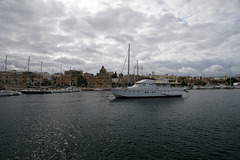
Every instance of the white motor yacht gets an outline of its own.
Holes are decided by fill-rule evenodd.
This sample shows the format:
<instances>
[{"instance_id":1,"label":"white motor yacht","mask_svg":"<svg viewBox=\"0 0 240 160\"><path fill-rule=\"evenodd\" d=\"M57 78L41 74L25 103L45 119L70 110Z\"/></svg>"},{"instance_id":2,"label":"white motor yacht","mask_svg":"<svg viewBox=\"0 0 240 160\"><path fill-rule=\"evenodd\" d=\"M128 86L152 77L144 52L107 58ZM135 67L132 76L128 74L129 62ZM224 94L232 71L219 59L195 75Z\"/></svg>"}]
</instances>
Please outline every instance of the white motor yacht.
<instances>
[{"instance_id":1,"label":"white motor yacht","mask_svg":"<svg viewBox=\"0 0 240 160\"><path fill-rule=\"evenodd\" d=\"M179 87L180 84L175 82L170 82L167 80L158 80L148 79L144 79L140 81L139 81L134 85L130 87L124 88L112 88L110 89L113 95L117 98L140 98L159 97L181 97L183 93L184 89L183 87ZM129 78L130 58L130 45L129 43L128 54L128 85L130 82Z\"/></svg>"},{"instance_id":2,"label":"white motor yacht","mask_svg":"<svg viewBox=\"0 0 240 160\"><path fill-rule=\"evenodd\" d=\"M111 88L111 91L116 98L141 98L160 97L181 97L184 91L184 89L183 87L179 87L180 84L178 83L165 81L161 81L149 79L144 79L140 81L139 81L134 85L130 87L124 88Z\"/></svg>"}]
</instances>

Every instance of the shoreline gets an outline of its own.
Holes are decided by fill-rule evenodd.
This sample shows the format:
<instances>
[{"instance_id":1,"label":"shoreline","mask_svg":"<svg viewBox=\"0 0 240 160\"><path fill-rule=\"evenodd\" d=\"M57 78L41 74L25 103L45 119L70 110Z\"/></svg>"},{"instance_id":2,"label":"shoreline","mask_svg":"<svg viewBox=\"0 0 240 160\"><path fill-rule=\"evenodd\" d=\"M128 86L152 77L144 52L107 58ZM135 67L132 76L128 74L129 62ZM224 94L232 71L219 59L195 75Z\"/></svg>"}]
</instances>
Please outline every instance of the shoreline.
<instances>
[{"instance_id":1,"label":"shoreline","mask_svg":"<svg viewBox=\"0 0 240 160\"><path fill-rule=\"evenodd\" d=\"M4 90L9 90L16 91L35 89L40 89L40 87L38 86L34 87L28 87L30 88L24 87L4 87ZM82 91L110 91L110 88L89 88L75 87L71 87L74 89L80 89ZM59 90L58 89L64 90L69 87L61 87L63 88L59 87L41 87L42 89L51 90L57 90L55 89Z\"/></svg>"}]
</instances>

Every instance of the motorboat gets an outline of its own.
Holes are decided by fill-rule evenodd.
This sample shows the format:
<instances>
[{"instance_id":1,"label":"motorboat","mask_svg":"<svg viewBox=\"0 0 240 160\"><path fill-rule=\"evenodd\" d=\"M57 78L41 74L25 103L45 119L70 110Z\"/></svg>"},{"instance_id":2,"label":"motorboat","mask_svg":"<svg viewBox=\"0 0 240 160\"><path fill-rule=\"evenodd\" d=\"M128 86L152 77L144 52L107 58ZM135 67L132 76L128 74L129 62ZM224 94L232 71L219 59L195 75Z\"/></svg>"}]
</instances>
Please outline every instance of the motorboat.
<instances>
[{"instance_id":1,"label":"motorboat","mask_svg":"<svg viewBox=\"0 0 240 160\"><path fill-rule=\"evenodd\" d=\"M181 97L184 91L184 88L179 86L181 85L179 83L166 81L167 80L162 81L151 79L144 79L137 82L137 83L130 87L124 88L112 88L110 89L113 94L116 98L144 98L163 97Z\"/></svg>"},{"instance_id":2,"label":"motorboat","mask_svg":"<svg viewBox=\"0 0 240 160\"><path fill-rule=\"evenodd\" d=\"M51 94L54 92L51 90L47 90L39 89L41 90L37 89L38 90L34 89L30 89L32 90L22 90L21 92L24 94Z\"/></svg>"},{"instance_id":3,"label":"motorboat","mask_svg":"<svg viewBox=\"0 0 240 160\"><path fill-rule=\"evenodd\" d=\"M7 92L2 90L1 92L0 90L0 97L8 96L12 96L13 94L11 92Z\"/></svg>"}]
</instances>

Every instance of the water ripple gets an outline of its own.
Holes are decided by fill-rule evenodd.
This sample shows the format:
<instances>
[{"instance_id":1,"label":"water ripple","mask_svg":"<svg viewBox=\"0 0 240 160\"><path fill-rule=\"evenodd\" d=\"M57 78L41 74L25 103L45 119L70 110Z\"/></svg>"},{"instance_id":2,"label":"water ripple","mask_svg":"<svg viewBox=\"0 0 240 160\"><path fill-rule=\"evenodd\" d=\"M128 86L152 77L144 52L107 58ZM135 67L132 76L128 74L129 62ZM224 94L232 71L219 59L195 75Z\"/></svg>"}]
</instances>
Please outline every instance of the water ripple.
<instances>
[{"instance_id":1,"label":"water ripple","mask_svg":"<svg viewBox=\"0 0 240 160\"><path fill-rule=\"evenodd\" d=\"M239 118L240 108L240 99L236 96L227 96L233 94L238 96L240 91L232 90L213 90L209 91L190 91L188 97L167 99L115 99L110 92L83 92L71 94L35 95L31 95L15 97L1 98L0 115L0 159L240 159L239 153L240 147L239 137L240 129Z\"/></svg>"}]
</instances>

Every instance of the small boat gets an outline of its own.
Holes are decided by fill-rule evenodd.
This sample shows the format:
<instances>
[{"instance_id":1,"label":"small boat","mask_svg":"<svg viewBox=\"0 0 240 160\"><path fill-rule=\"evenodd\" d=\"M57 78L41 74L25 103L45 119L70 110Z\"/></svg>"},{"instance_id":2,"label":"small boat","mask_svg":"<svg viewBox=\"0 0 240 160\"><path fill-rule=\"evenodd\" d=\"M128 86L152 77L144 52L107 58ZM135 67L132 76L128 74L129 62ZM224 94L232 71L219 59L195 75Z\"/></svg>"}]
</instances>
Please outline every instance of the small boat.
<instances>
[{"instance_id":1,"label":"small boat","mask_svg":"<svg viewBox=\"0 0 240 160\"><path fill-rule=\"evenodd\" d=\"M11 92L13 96L23 95L22 94L22 93L18 91L10 91L10 94Z\"/></svg>"},{"instance_id":2,"label":"small boat","mask_svg":"<svg viewBox=\"0 0 240 160\"><path fill-rule=\"evenodd\" d=\"M76 88L69 87L67 88L64 90L63 89L63 93L68 93L77 92L81 92L81 90Z\"/></svg>"},{"instance_id":3,"label":"small boat","mask_svg":"<svg viewBox=\"0 0 240 160\"><path fill-rule=\"evenodd\" d=\"M55 89L51 91L53 91L53 93L62 93L64 92L60 89Z\"/></svg>"},{"instance_id":4,"label":"small boat","mask_svg":"<svg viewBox=\"0 0 240 160\"><path fill-rule=\"evenodd\" d=\"M13 95L11 92L1 91L0 92L0 97L11 96Z\"/></svg>"},{"instance_id":5,"label":"small boat","mask_svg":"<svg viewBox=\"0 0 240 160\"><path fill-rule=\"evenodd\" d=\"M21 92L24 94L51 94L54 92L50 90L36 90L32 89L34 90L22 90Z\"/></svg>"},{"instance_id":6,"label":"small boat","mask_svg":"<svg viewBox=\"0 0 240 160\"><path fill-rule=\"evenodd\" d=\"M72 93L73 91L72 92L72 87L70 87L66 88L64 91L63 89L63 93Z\"/></svg>"},{"instance_id":7,"label":"small boat","mask_svg":"<svg viewBox=\"0 0 240 160\"><path fill-rule=\"evenodd\" d=\"M0 90L0 96L15 96L22 95L22 93L17 91L6 90L2 90L1 92Z\"/></svg>"},{"instance_id":8,"label":"small boat","mask_svg":"<svg viewBox=\"0 0 240 160\"><path fill-rule=\"evenodd\" d=\"M99 88L95 88L94 91L103 91L103 89Z\"/></svg>"},{"instance_id":9,"label":"small boat","mask_svg":"<svg viewBox=\"0 0 240 160\"><path fill-rule=\"evenodd\" d=\"M73 88L72 91L75 92L81 92L81 89Z\"/></svg>"}]
</instances>

